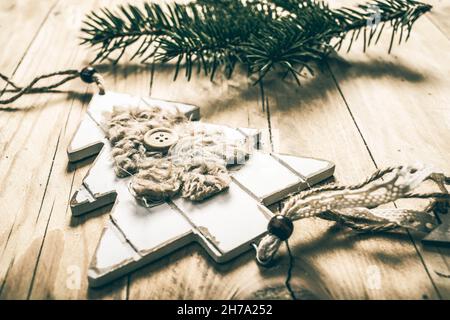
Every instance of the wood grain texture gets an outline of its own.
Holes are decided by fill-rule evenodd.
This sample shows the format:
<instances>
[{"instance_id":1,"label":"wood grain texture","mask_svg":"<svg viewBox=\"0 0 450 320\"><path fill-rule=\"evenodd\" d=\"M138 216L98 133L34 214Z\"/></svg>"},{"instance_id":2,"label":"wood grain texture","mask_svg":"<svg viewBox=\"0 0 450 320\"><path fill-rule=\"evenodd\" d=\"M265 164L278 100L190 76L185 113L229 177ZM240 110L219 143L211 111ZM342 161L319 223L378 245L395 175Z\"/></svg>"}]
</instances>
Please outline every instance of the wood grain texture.
<instances>
[{"instance_id":1,"label":"wood grain texture","mask_svg":"<svg viewBox=\"0 0 450 320\"><path fill-rule=\"evenodd\" d=\"M57 2L57 0L46 0L37 2L35 1L31 2L26 0L2 0L0 4L0 40L4 49L0 53L0 69L3 74L10 76L14 73L24 55L47 19L50 12Z\"/></svg>"},{"instance_id":2,"label":"wood grain texture","mask_svg":"<svg viewBox=\"0 0 450 320\"><path fill-rule=\"evenodd\" d=\"M330 159L336 163L336 179L344 183L357 182L378 166L417 161L430 163L450 172L448 161L449 145L449 73L448 11L443 0L429 0L437 7L428 17L419 21L409 42L403 47L396 47L392 55L387 57L388 39L382 39L380 45L364 54L357 48L321 67L313 79L307 75L300 89L290 80L282 81L275 77L266 81L266 94L269 104L263 108L258 87L254 87L243 73L238 73L230 80L219 77L213 83L198 75L188 82L181 77L173 83L173 66L156 66L154 75L151 66L124 62L114 67L107 64L99 66L111 90L191 103L200 106L203 121L234 126L264 129L264 149L293 154ZM86 271L108 213L108 208L80 218L71 218L68 202L75 187L80 185L92 159L68 167L66 148L86 109L90 89L75 80L63 88L77 93L54 95L34 95L22 99L13 106L24 110L0 113L0 197L7 200L0 203L0 298L63 299L101 299L266 298L287 299L292 298L284 283L289 264L284 246L276 263L272 268L261 268L254 262L254 252L249 252L227 264L218 265L195 243L182 249L100 289L88 289ZM294 258L293 287L298 298L416 299L431 298L450 298L449 269L449 250L431 247L423 248L415 235L403 234L367 236L348 233L328 222L311 219L295 223L296 233L290 243ZM92 51L78 45L79 27L84 14L95 8L129 2L125 0L74 1L68 0L31 2L6 0L0 4L0 40L12 49L0 52L0 70L22 83L38 74L66 68L80 68L92 58ZM333 1L338 5L349 4L351 1Z\"/></svg>"},{"instance_id":3,"label":"wood grain texture","mask_svg":"<svg viewBox=\"0 0 450 320\"><path fill-rule=\"evenodd\" d=\"M71 194L75 173L67 169L67 160L66 147L80 119L87 96L73 94L26 96L14 105L19 111L6 113L8 119L2 118L2 132L11 143L6 146L5 152L8 156L7 161L2 161L0 169L2 178L1 191L6 198L16 200L1 204L2 221L7 221L11 228L9 237L1 256L0 264L2 273L3 286L1 294L1 298L79 298L86 297L86 268L102 227L105 215L96 220L90 220L85 224L71 223L68 209L68 200ZM78 68L87 62L86 52L78 44L78 36L82 18L87 11L93 8L93 2L61 1L54 7L16 72L14 79L19 82L29 81L35 75L68 68ZM81 93L86 92L86 86L80 81L74 81L63 88ZM119 288L110 295L123 297L126 291ZM75 278L78 271L82 282L79 289Z\"/></svg>"},{"instance_id":4,"label":"wood grain texture","mask_svg":"<svg viewBox=\"0 0 450 320\"><path fill-rule=\"evenodd\" d=\"M450 59L450 43L442 33L427 19L418 20L409 42L400 47L396 47L391 55L387 55L383 46L371 48L365 55L358 46L346 58L346 62L336 60L331 62L331 67L350 111L356 122L377 166L381 167L401 163L426 163L442 170L448 174L450 167L448 161L448 152L450 137L450 125L449 108L450 104L449 89L450 85L448 76L450 72L449 65L441 63ZM433 248L423 248L418 240L414 238L414 243L438 292L440 297L449 299L450 282L448 278L439 276L436 272L449 275L448 250ZM417 207L419 203L410 201L406 203ZM366 75L360 76L366 67L369 66ZM414 52L414 59L410 58ZM386 35L384 42L388 40Z\"/></svg>"},{"instance_id":5,"label":"wood grain texture","mask_svg":"<svg viewBox=\"0 0 450 320\"><path fill-rule=\"evenodd\" d=\"M27 49L40 29L41 25L46 19L55 2L46 2L39 6L37 5L31 6L30 10L34 10L33 19L25 19L30 16L30 11L24 9L28 5L23 1L3 1L0 7L0 42L5 43L5 47L10 48L15 50L2 50L0 53L0 69L3 74L10 76L14 73ZM1 161L3 162L10 157L4 152L9 143L11 137L6 136L3 124L0 131L0 147ZM0 225L0 248L3 249L7 242L10 234L11 225L7 223ZM27 29L23 28L18 28L18 19L27 21ZM8 114L2 114L2 119L6 120ZM0 87L2 89L6 86L3 81ZM30 33L29 29L35 31Z\"/></svg>"},{"instance_id":6,"label":"wood grain texture","mask_svg":"<svg viewBox=\"0 0 450 320\"><path fill-rule=\"evenodd\" d=\"M312 290L322 298L371 299L399 299L403 298L420 299L424 297L436 298L437 296L425 271L419 257L407 235L377 236L365 236L352 233L319 219L306 219L295 224L297 231L291 242L293 253L295 257L295 281L307 282ZM328 157L336 162L336 179L342 183L356 183L368 175L375 168L369 153L328 70L325 67L312 78L308 77L301 88L296 88L292 83L279 81L277 77L268 84L269 106L273 133L278 135L275 140L275 151L295 155L300 152L312 157ZM410 270L406 276L404 269ZM352 290L344 289L351 286Z\"/></svg>"},{"instance_id":7,"label":"wood grain texture","mask_svg":"<svg viewBox=\"0 0 450 320\"><path fill-rule=\"evenodd\" d=\"M48 1L39 5L36 3L30 6L26 1L5 1L1 3L0 18L0 41L10 50L2 50L0 54L0 65L2 72L6 75L10 76L14 74L21 62L23 57L39 31L43 23L47 18L56 1ZM6 173L7 173L6 167L11 160L8 150L17 133L16 130L7 130L6 125L12 115L2 112L0 127L0 148L1 152L0 171L3 172L2 176L2 180L7 179ZM0 257L3 257L5 249L11 237L16 216L16 212L12 210L9 212L4 210L3 203L0 208L2 222L0 226ZM11 264L11 261L2 265L0 260L0 294L3 290L5 280ZM7 199L5 192L0 186L0 194L2 199ZM1 90L6 86L2 81ZM19 27L25 24L26 28Z\"/></svg>"}]
</instances>

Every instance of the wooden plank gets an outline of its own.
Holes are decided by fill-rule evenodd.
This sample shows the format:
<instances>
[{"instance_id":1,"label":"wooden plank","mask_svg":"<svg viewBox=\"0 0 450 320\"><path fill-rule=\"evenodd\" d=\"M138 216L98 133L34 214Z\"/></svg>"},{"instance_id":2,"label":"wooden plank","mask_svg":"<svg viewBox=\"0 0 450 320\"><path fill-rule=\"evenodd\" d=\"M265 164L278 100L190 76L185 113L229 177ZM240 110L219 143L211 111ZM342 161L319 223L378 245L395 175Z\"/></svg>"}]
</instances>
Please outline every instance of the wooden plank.
<instances>
[{"instance_id":1,"label":"wooden plank","mask_svg":"<svg viewBox=\"0 0 450 320\"><path fill-rule=\"evenodd\" d=\"M5 135L15 141L5 147L6 161L2 161L0 168L1 182L0 191L5 198L15 200L1 203L0 213L3 227L8 232L9 238L1 252L0 269L0 278L3 283L1 298L95 298L126 297L125 282L114 284L110 287L92 294L87 292L86 269L107 215L74 221L70 219L70 211L67 210L73 182L78 183L84 175L86 167L78 174L67 168L67 145L84 111L86 86L79 81L74 80L63 88L79 93L68 95L35 95L23 98L14 105L18 108L35 107L24 111L10 112L7 124L4 128ZM109 1L97 1L95 4L66 0L58 3L43 26L15 75L15 81L20 82L28 81L38 74L70 68L79 68L88 61L85 49L79 46L79 28L85 13L91 9L93 5L106 5Z\"/></svg>"},{"instance_id":2,"label":"wooden plank","mask_svg":"<svg viewBox=\"0 0 450 320\"><path fill-rule=\"evenodd\" d=\"M48 0L39 2L23 0L3 0L0 4L0 40L2 47L8 49L0 51L0 72L8 76L12 75L43 24L48 17L50 11L58 1L56 0Z\"/></svg>"},{"instance_id":3,"label":"wooden plank","mask_svg":"<svg viewBox=\"0 0 450 320\"><path fill-rule=\"evenodd\" d=\"M49 1L38 3L34 2L9 0L11 1L3 1L0 5L0 40L8 50L2 50L0 53L0 69L2 73L8 76L13 75L18 66L40 29L43 23L47 18L56 1ZM5 151L14 135L6 134L5 125L9 118L8 114L0 111L2 121L0 127L0 152L3 162L10 157ZM4 219L0 227L0 251L1 253L9 240L11 228L10 220ZM4 284L4 278L8 268L0 268L0 294ZM3 89L6 85L2 82L0 88ZM15 213L10 213L12 219Z\"/></svg>"},{"instance_id":4,"label":"wooden plank","mask_svg":"<svg viewBox=\"0 0 450 320\"><path fill-rule=\"evenodd\" d=\"M365 236L356 234L319 219L306 219L295 224L296 231L290 242L295 259L293 284L298 288L305 288L321 298L344 299L420 299L424 296L436 298L436 294L415 250L407 235L391 235ZM279 136L275 140L275 152L284 152L294 154L305 153L309 156L332 159L336 164L335 178L341 183L357 183L375 169L370 155L364 144L340 94L335 85L329 72L325 69L314 76L304 80L302 87L296 87L294 81L284 82L277 79L267 80L272 131Z\"/></svg>"},{"instance_id":5,"label":"wooden plank","mask_svg":"<svg viewBox=\"0 0 450 320\"><path fill-rule=\"evenodd\" d=\"M367 54L363 54L361 47L355 47L350 54L345 56L347 62L337 61L331 63L331 68L338 82L350 110L361 132L377 166L419 162L429 164L441 169L448 173L450 169L448 159L450 135L450 119L449 115L450 97L448 89L450 85L449 77L450 68L446 62L450 57L450 44L442 33L427 19L421 19L417 23L408 43L396 48L390 56L386 55L387 46L380 45L370 49ZM450 286L448 278L439 275L449 275L449 249L424 248L416 237L414 242L419 251L427 270L442 298L450 298ZM416 283L417 276L409 268L408 273L412 276L407 281L411 284ZM382 41L387 44L389 36L388 32ZM418 206L418 202L408 203L409 205Z\"/></svg>"},{"instance_id":6,"label":"wooden plank","mask_svg":"<svg viewBox=\"0 0 450 320\"><path fill-rule=\"evenodd\" d=\"M56 5L57 0L51 1L44 1L40 3L34 2L31 3L25 0L6 0L1 2L0 7L0 40L8 50L2 50L0 53L0 72L7 76L12 76L15 72L45 21L46 21L52 8ZM8 122L9 114L2 112L0 131L0 150L3 151L5 147L14 136L8 136L4 129L4 124ZM6 238L4 238L8 233L0 232L0 243L6 243ZM0 91L6 87L6 83L0 80Z\"/></svg>"},{"instance_id":7,"label":"wooden plank","mask_svg":"<svg viewBox=\"0 0 450 320\"><path fill-rule=\"evenodd\" d=\"M36 3L29 4L24 1L13 1L8 1L2 2L0 6L0 41L8 48L14 48L14 50L2 50L0 53L0 69L2 73L9 76L14 72L35 36L39 31L43 22L48 16L49 12L55 3L49 1L39 5ZM11 137L7 137L2 124L0 132L0 150L3 150ZM6 227L5 230L1 229L0 236L0 244L6 243L7 237ZM9 117L7 113L2 112L2 119ZM30 15L30 11L24 10L26 7L34 11L33 15ZM23 25L25 20L26 28L19 27L18 24ZM1 90L6 86L2 81Z\"/></svg>"}]
</instances>

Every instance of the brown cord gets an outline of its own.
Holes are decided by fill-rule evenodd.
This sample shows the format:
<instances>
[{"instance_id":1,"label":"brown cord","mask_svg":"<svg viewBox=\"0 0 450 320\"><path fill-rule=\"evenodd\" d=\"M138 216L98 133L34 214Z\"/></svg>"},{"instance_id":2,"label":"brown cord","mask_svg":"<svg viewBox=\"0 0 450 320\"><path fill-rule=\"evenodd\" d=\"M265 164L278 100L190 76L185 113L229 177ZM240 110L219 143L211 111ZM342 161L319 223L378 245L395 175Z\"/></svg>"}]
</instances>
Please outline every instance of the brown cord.
<instances>
[{"instance_id":1,"label":"brown cord","mask_svg":"<svg viewBox=\"0 0 450 320\"><path fill-rule=\"evenodd\" d=\"M0 78L13 88L11 89L5 89L1 92L0 97L5 93L14 93L14 95L4 99L0 99L0 104L6 105L11 103L17 100L22 96L26 94L46 93L53 92L59 92L54 90L55 89L69 81L70 81L80 76L80 71L73 69L68 70L60 71L42 75L35 77L27 86L21 87L15 83L8 77L0 72ZM56 76L66 76L55 83L45 86L36 87L34 86L41 80L51 78ZM105 92L104 82L103 78L98 72L93 75L94 82L98 85L100 94L104 94ZM2 107L0 110L6 108Z\"/></svg>"},{"instance_id":2,"label":"brown cord","mask_svg":"<svg viewBox=\"0 0 450 320\"><path fill-rule=\"evenodd\" d=\"M105 83L104 79L100 73L94 73L93 77L94 81L97 85L99 89L99 93L100 95L104 95L105 93Z\"/></svg>"}]
</instances>

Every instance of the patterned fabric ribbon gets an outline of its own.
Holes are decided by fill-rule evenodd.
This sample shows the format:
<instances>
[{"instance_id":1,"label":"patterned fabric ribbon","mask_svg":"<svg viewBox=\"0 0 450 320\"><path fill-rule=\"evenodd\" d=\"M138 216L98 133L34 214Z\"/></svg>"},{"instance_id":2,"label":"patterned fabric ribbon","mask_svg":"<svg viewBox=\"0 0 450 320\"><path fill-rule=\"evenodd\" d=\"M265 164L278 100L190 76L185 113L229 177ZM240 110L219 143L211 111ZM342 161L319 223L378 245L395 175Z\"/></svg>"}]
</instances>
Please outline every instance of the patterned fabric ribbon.
<instances>
[{"instance_id":1,"label":"patterned fabric ribbon","mask_svg":"<svg viewBox=\"0 0 450 320\"><path fill-rule=\"evenodd\" d=\"M312 217L316 217L341 223L346 226L359 231L369 231L373 232L390 230L402 227L422 232L429 232L437 226L432 211L437 208L447 208L450 198L445 185L449 183L450 179L441 173L436 173L426 167L401 167L390 167L383 170L378 170L360 184L350 186L330 185L308 190L290 198L285 204L280 215L292 225L290 221ZM263 265L269 263L277 252L282 240L274 231L262 239L257 247L257 261ZM390 209L377 208L378 206L395 201L404 198L411 198L432 199L424 210L415 210L394 208ZM416 193L414 192L425 180L433 180L438 186L441 191L432 193Z\"/></svg>"}]
</instances>

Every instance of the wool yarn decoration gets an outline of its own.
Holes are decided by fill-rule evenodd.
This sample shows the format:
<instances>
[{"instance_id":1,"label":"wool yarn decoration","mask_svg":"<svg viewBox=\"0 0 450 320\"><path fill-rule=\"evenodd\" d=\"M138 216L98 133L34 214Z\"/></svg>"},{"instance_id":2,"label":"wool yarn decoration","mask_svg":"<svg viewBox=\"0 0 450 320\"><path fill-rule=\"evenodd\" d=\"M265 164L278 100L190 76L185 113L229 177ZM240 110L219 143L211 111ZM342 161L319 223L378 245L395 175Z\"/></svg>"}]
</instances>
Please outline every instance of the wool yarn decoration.
<instances>
[{"instance_id":1,"label":"wool yarn decoration","mask_svg":"<svg viewBox=\"0 0 450 320\"><path fill-rule=\"evenodd\" d=\"M180 112L172 113L157 107L145 108L127 108L115 107L110 115L106 117L104 125L107 136L112 146L112 156L115 162L115 174L121 178L132 176L130 183L130 190L134 196L148 206L155 203L159 203L180 193L183 198L187 198L193 201L201 201L227 188L230 182L227 166L242 163L249 156L248 149L243 143L226 141L223 132L212 130L194 130L186 116ZM155 133L156 137L154 141L157 145L145 142L149 132ZM174 143L166 148L161 148L170 138Z\"/></svg>"}]
</instances>

